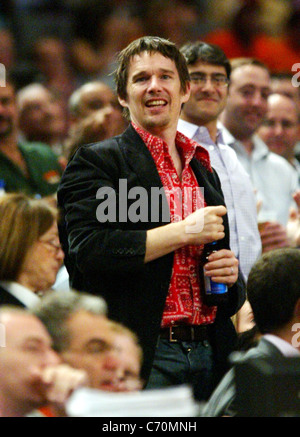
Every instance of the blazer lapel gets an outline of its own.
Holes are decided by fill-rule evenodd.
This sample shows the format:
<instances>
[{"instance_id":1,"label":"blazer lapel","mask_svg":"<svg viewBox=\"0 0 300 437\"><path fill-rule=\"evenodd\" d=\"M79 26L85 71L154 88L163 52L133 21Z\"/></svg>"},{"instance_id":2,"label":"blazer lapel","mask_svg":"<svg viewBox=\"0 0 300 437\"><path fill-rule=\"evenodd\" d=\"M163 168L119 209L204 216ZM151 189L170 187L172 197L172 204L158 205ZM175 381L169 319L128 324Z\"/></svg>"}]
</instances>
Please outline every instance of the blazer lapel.
<instances>
[{"instance_id":1,"label":"blazer lapel","mask_svg":"<svg viewBox=\"0 0 300 437\"><path fill-rule=\"evenodd\" d=\"M145 188L150 192L152 187L157 187L161 188L163 186L153 159L150 152L139 135L137 133L134 128L130 125L126 131L123 134L121 138L121 148L126 158L128 163L132 170L137 176L141 183L141 186Z\"/></svg>"}]
</instances>

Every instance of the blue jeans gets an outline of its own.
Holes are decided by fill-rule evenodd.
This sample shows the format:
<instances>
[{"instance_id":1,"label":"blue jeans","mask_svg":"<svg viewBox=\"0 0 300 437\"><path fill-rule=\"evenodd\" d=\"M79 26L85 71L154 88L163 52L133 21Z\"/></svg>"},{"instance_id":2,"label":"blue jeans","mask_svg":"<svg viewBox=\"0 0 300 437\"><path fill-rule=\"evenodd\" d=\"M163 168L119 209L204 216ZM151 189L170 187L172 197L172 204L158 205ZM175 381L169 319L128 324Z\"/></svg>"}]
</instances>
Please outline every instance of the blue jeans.
<instances>
[{"instance_id":1,"label":"blue jeans","mask_svg":"<svg viewBox=\"0 0 300 437\"><path fill-rule=\"evenodd\" d=\"M155 354L154 361L149 380L147 384L146 389L162 388L176 385L189 384L193 389L195 398L199 401L206 401L212 393L213 387L213 355L211 346L208 341L198 342L181 342L173 343L168 340L159 338Z\"/></svg>"}]
</instances>

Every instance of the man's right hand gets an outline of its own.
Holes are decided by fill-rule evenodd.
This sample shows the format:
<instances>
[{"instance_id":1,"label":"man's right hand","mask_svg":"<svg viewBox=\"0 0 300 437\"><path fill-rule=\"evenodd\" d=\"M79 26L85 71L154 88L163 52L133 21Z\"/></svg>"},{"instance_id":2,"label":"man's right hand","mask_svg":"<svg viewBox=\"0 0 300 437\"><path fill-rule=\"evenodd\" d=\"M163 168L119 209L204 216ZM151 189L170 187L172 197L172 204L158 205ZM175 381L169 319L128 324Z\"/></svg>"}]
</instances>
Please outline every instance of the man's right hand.
<instances>
[{"instance_id":1,"label":"man's right hand","mask_svg":"<svg viewBox=\"0 0 300 437\"><path fill-rule=\"evenodd\" d=\"M185 232L189 235L190 239L189 244L205 244L222 239L225 237L223 221L223 217L226 213L226 207L222 206L207 207L200 209L196 211L190 215L184 220L185 224Z\"/></svg>"},{"instance_id":2,"label":"man's right hand","mask_svg":"<svg viewBox=\"0 0 300 437\"><path fill-rule=\"evenodd\" d=\"M226 207L222 206L207 207L200 209L189 215L186 219L152 229L147 232L145 263L152 261L183 247L187 245L200 245L205 244L222 239L225 235L223 221L223 217L226 213Z\"/></svg>"}]
</instances>

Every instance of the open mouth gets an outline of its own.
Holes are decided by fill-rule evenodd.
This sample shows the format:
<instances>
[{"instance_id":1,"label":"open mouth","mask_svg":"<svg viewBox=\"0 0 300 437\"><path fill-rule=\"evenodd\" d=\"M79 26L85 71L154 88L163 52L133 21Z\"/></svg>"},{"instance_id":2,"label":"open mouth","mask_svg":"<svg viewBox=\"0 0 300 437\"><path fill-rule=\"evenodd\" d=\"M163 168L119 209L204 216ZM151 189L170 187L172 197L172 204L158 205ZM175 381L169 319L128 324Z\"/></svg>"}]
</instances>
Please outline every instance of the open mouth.
<instances>
[{"instance_id":1,"label":"open mouth","mask_svg":"<svg viewBox=\"0 0 300 437\"><path fill-rule=\"evenodd\" d=\"M164 100L160 99L156 99L154 100L150 100L146 102L146 107L151 108L162 107L167 105L167 102Z\"/></svg>"}]
</instances>

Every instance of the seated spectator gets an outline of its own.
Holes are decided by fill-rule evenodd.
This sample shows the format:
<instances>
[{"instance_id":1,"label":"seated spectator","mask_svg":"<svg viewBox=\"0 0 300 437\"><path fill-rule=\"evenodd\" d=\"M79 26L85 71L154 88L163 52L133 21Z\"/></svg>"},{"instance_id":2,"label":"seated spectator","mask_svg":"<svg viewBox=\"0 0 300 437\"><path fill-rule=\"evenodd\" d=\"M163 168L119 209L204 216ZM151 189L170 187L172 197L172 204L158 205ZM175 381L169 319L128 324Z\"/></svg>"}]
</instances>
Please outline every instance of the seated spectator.
<instances>
[{"instance_id":1,"label":"seated spectator","mask_svg":"<svg viewBox=\"0 0 300 437\"><path fill-rule=\"evenodd\" d=\"M6 77L6 87L0 87L0 179L3 179L5 183L5 190L8 192L23 192L29 195L48 196L52 195L56 192L62 173L63 169L56 156L49 146L38 143L30 143L22 141L19 137L18 120L18 110L16 100L15 88L9 77Z\"/></svg>"},{"instance_id":2,"label":"seated spectator","mask_svg":"<svg viewBox=\"0 0 300 437\"><path fill-rule=\"evenodd\" d=\"M116 392L137 390L141 388L140 373L142 357L141 349L134 334L123 326L109 320L106 316L107 309L105 302L102 298L71 290L66 292L58 291L45 296L33 310L34 314L38 316L48 330L53 340L53 347L58 353L64 362L76 368L84 370L88 373L90 388Z\"/></svg>"},{"instance_id":3,"label":"seated spectator","mask_svg":"<svg viewBox=\"0 0 300 437\"><path fill-rule=\"evenodd\" d=\"M271 76L271 85L272 93L277 94L281 94L291 98L296 103L298 111L300 112L300 87L295 87L293 84L293 79L294 73L290 72L285 73L273 73Z\"/></svg>"},{"instance_id":4,"label":"seated spectator","mask_svg":"<svg viewBox=\"0 0 300 437\"><path fill-rule=\"evenodd\" d=\"M31 199L23 194L11 193L0 196L0 215L1 219L0 236L0 305L11 304L28 308L36 304L39 300L39 295L50 289L55 282L57 274L63 262L64 254L60 246L57 227L58 211L44 200L40 199Z\"/></svg>"},{"instance_id":5,"label":"seated spectator","mask_svg":"<svg viewBox=\"0 0 300 437\"><path fill-rule=\"evenodd\" d=\"M100 81L93 81L85 84L75 91L72 95L69 101L69 105L70 121L71 125L69 135L65 143L65 155L68 160L71 157L80 145L100 141L122 133L128 124L122 114L122 109L118 101L117 97L109 86Z\"/></svg>"},{"instance_id":6,"label":"seated spectator","mask_svg":"<svg viewBox=\"0 0 300 437\"><path fill-rule=\"evenodd\" d=\"M63 39L53 36L40 36L33 45L32 52L33 63L40 72L43 77L44 84L53 92L66 104L70 96L79 84L80 80L73 69L68 46Z\"/></svg>"},{"instance_id":7,"label":"seated spectator","mask_svg":"<svg viewBox=\"0 0 300 437\"><path fill-rule=\"evenodd\" d=\"M0 417L24 417L30 415L32 411L52 402L61 412L65 403L74 389L86 384L87 378L85 372L61 364L58 356L51 347L51 339L45 328L37 317L23 309L3 306L0 310L0 323L5 333L5 347L0 347Z\"/></svg>"},{"instance_id":8,"label":"seated spectator","mask_svg":"<svg viewBox=\"0 0 300 437\"><path fill-rule=\"evenodd\" d=\"M285 158L297 171L300 185L300 163L295 157L295 150L297 142L300 137L300 122L298 109L294 100L282 94L271 94L268 99L268 111L262 123L258 129L257 133L271 151Z\"/></svg>"},{"instance_id":9,"label":"seated spectator","mask_svg":"<svg viewBox=\"0 0 300 437\"><path fill-rule=\"evenodd\" d=\"M19 115L19 126L20 132L26 141L33 142L41 142L49 145L59 157L62 153L62 145L67 132L67 115L62 104L55 97L44 85L37 83L33 83L19 90L17 96L17 100Z\"/></svg>"},{"instance_id":10,"label":"seated spectator","mask_svg":"<svg viewBox=\"0 0 300 437\"><path fill-rule=\"evenodd\" d=\"M113 336L113 347L117 352L125 370L118 380L115 391L125 392L126 391L134 391L142 388L140 377L141 365L143 356L141 347L139 346L137 337L130 329L119 323L111 321L110 326Z\"/></svg>"},{"instance_id":11,"label":"seated spectator","mask_svg":"<svg viewBox=\"0 0 300 437\"><path fill-rule=\"evenodd\" d=\"M247 285L248 297L257 327L262 336L257 346L250 349L242 359L269 358L275 362L284 358L294 356L299 357L300 347L292 341L295 334L293 326L300 323L300 268L300 251L296 249L279 249L263 255L257 262L252 269L249 276ZM236 401L234 366L221 382L212 395L202 414L208 416L236 416Z\"/></svg>"},{"instance_id":12,"label":"seated spectator","mask_svg":"<svg viewBox=\"0 0 300 437\"><path fill-rule=\"evenodd\" d=\"M15 66L16 62L16 52L15 41L14 36L12 32L9 28L0 26L0 63L4 65L7 72L8 71L9 71Z\"/></svg>"}]
</instances>

